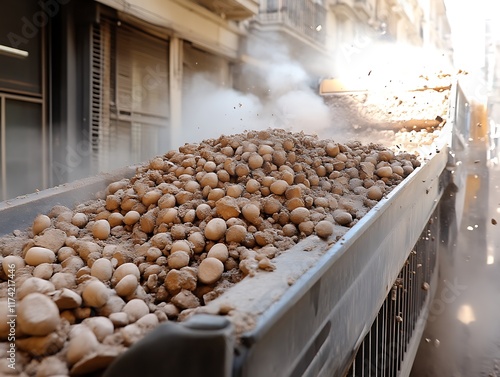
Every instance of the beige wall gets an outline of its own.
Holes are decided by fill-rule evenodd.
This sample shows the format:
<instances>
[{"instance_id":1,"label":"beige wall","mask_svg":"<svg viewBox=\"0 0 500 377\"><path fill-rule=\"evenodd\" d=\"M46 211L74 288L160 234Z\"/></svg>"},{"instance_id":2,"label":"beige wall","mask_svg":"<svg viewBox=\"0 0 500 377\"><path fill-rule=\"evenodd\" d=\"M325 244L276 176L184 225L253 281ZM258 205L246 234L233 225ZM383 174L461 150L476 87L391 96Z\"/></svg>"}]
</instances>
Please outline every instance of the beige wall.
<instances>
[{"instance_id":1,"label":"beige wall","mask_svg":"<svg viewBox=\"0 0 500 377\"><path fill-rule=\"evenodd\" d=\"M238 53L239 41L241 35L241 31L235 22L225 20L202 7L190 2L181 0L128 0L124 6L121 2L110 0L96 0L101 3L144 20L152 24L168 29L177 36L215 53L231 58L236 58Z\"/></svg>"}]
</instances>

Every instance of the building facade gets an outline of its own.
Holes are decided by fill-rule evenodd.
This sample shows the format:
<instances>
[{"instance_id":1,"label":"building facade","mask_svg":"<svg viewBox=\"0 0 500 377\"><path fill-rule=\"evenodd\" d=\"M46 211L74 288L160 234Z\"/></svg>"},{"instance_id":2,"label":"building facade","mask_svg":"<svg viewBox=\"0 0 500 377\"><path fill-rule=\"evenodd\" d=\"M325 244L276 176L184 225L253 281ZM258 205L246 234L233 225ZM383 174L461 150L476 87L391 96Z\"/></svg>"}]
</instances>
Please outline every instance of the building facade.
<instances>
[{"instance_id":1,"label":"building facade","mask_svg":"<svg viewBox=\"0 0 500 377\"><path fill-rule=\"evenodd\" d=\"M183 93L204 75L214 86L261 94L266 91L267 82L242 75L244 65L266 70L266 53L259 55L254 47L269 45L270 50L286 50L286 58L300 65L310 80L309 85L313 88L319 78L332 74L336 56L343 50L362 49L369 37L406 41L411 44L438 43L446 33L444 8L422 7L423 0L149 0L5 0L6 12L0 18L0 201L144 160L182 144L186 132L182 114L198 110L185 108ZM436 27L436 12L440 13L441 26ZM442 4L442 0L428 0L429 4ZM198 93L207 97L212 93Z\"/></svg>"}]
</instances>

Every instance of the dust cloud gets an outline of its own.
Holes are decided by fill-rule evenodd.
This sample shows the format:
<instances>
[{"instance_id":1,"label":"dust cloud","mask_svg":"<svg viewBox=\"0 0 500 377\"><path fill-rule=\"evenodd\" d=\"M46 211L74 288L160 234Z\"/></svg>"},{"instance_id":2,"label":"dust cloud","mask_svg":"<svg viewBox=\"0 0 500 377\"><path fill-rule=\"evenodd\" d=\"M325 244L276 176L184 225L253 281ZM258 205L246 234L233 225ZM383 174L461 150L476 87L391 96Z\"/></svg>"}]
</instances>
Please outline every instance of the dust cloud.
<instances>
[{"instance_id":1,"label":"dust cloud","mask_svg":"<svg viewBox=\"0 0 500 377\"><path fill-rule=\"evenodd\" d=\"M216 137L222 134L232 134L250 130L257 130L269 128L281 128L295 132L304 131L314 134L326 129L331 125L331 113L318 92L318 81L313 79L298 62L293 60L284 46L279 44L265 47L258 44L248 45L248 54L257 64L244 63L239 69L240 74L236 80L245 90L240 90L220 86L215 78L205 73L194 75L184 87L181 142L198 142L203 139Z\"/></svg>"}]
</instances>

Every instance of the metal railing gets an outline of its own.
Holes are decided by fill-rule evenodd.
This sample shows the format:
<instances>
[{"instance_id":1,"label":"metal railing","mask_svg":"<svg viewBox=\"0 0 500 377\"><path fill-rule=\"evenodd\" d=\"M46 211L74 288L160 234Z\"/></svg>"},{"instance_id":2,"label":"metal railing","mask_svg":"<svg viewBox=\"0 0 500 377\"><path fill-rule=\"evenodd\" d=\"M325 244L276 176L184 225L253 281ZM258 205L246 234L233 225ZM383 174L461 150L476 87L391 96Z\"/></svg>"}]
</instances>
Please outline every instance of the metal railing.
<instances>
[{"instance_id":1,"label":"metal railing","mask_svg":"<svg viewBox=\"0 0 500 377\"><path fill-rule=\"evenodd\" d=\"M346 377L388 377L405 376L404 370L409 373L413 360L415 350L410 348L418 346L419 335L417 329L422 319L425 308L429 305L430 286L434 273L437 272L437 251L439 240L439 223L437 213L438 209L431 217L418 242L412 250L391 289L368 333L359 347L354 360ZM413 357L407 356L413 353Z\"/></svg>"},{"instance_id":2,"label":"metal railing","mask_svg":"<svg viewBox=\"0 0 500 377\"><path fill-rule=\"evenodd\" d=\"M291 29L302 36L311 41L318 44L324 44L326 39L326 34L324 29L326 20L326 10L323 5L317 1L311 0L298 1L276 0L261 1L260 12L258 16L258 21L263 24L281 24Z\"/></svg>"}]
</instances>

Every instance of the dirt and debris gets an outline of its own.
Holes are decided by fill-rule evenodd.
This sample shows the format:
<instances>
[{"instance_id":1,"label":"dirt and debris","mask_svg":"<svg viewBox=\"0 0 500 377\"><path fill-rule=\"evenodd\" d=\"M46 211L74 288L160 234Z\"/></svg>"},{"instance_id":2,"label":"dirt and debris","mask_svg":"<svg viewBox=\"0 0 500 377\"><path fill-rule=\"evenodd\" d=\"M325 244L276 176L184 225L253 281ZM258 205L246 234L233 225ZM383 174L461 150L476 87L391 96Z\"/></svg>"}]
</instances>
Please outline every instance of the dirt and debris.
<instances>
[{"instance_id":1,"label":"dirt and debris","mask_svg":"<svg viewBox=\"0 0 500 377\"><path fill-rule=\"evenodd\" d=\"M24 300L44 303L44 317L24 311L17 324L16 336L20 343L33 343L39 346L18 348L17 370L25 376L35 376L42 366L58 370L60 375L88 373L104 368L118 355L160 323L169 320L183 320L194 312L206 310L234 318L246 318L237 328L245 332L256 320L234 309L234 303L226 301L214 308L208 305L246 277L254 279L263 274L279 274L282 267L290 264L283 255L289 254L296 271L283 280L282 291L299 278L326 250L421 163L415 154L397 153L379 144L363 144L359 141L340 143L310 135L277 129L222 136L195 144L187 144L139 167L134 177L110 183L102 197L71 208L56 206L48 213L37 216L32 228L0 239L2 262L0 293L2 316L6 316L9 283L19 292L26 283L31 288L16 304L21 307ZM1 347L8 346L9 326L0 326ZM47 324L55 329L50 335L38 330ZM7 373L8 366L0 363L0 372ZM70 341L87 337L85 344ZM269 305L280 297L268 296ZM59 360L49 365L46 359Z\"/></svg>"}]
</instances>

